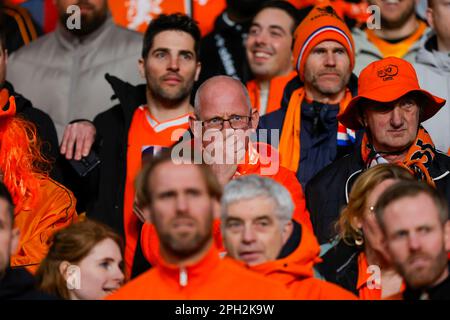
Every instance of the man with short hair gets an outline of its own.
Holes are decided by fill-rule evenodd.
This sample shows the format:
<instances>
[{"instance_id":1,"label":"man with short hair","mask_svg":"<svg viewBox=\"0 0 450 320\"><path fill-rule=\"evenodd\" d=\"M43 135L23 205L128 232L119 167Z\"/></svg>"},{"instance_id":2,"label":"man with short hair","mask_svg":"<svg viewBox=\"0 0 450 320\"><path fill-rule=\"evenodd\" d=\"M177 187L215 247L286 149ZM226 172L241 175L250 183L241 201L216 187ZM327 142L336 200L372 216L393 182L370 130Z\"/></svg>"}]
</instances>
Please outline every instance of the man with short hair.
<instances>
[{"instance_id":1,"label":"man with short hair","mask_svg":"<svg viewBox=\"0 0 450 320\"><path fill-rule=\"evenodd\" d=\"M109 11L107 0L56 0L55 2L59 17L59 22L55 31L44 36L11 54L7 79L16 86L17 90L23 94L50 115L55 124L61 146L60 152L67 158L79 160L88 155L95 138L95 128L91 122L94 116L110 107L113 93L104 78L105 73L110 73L136 85L141 80L136 68L142 37L139 33L116 26Z\"/></svg>"},{"instance_id":2,"label":"man with short hair","mask_svg":"<svg viewBox=\"0 0 450 320\"><path fill-rule=\"evenodd\" d=\"M420 40L428 30L426 22L420 19L416 14L416 4L417 0L368 0L370 6L376 6L377 10L372 10L372 12L380 12L380 21L377 20L378 16L374 14L374 20L370 20L375 24L375 28L367 25L362 28L354 28L352 31L355 44L355 58L356 60L354 72L358 74L370 63L379 59L391 56L402 58L413 63L420 45Z\"/></svg>"},{"instance_id":3,"label":"man with short hair","mask_svg":"<svg viewBox=\"0 0 450 320\"><path fill-rule=\"evenodd\" d=\"M435 189L423 183L413 182L401 182L391 186L380 196L375 207L376 216L385 238L385 246L397 270L404 279L407 285L404 292L391 298L409 300L450 300L450 282L448 258L447 253L450 249L450 222L448 218L448 207L447 200Z\"/></svg>"},{"instance_id":4,"label":"man with short hair","mask_svg":"<svg viewBox=\"0 0 450 320\"><path fill-rule=\"evenodd\" d=\"M297 9L290 2L274 0L264 4L259 10L254 17L251 24L246 42L246 52L249 65L254 77L254 79L246 83L252 105L258 110L261 116L276 110L280 108L283 91L285 86L290 80L296 76L296 72L293 70L292 61L293 59L291 50L293 38L293 34L299 22L299 15Z\"/></svg>"},{"instance_id":5,"label":"man with short hair","mask_svg":"<svg viewBox=\"0 0 450 320\"><path fill-rule=\"evenodd\" d=\"M309 214L305 209L303 191L294 173L284 167L279 165L277 153L264 143L253 143L252 134L258 125L259 115L257 109L251 106L245 86L238 80L225 76L215 76L204 82L199 88L195 97L195 113L190 120L190 128L194 136L194 141L199 141L202 147L203 159L212 169L223 186L234 178L242 175L257 174L271 177L284 185L290 192L296 207L295 208L294 219L305 224L306 227L311 227Z\"/></svg>"},{"instance_id":6,"label":"man with short hair","mask_svg":"<svg viewBox=\"0 0 450 320\"><path fill-rule=\"evenodd\" d=\"M422 87L437 95L446 99L447 101L450 96L450 30L449 26L450 16L450 7L447 0L428 0L427 19L432 30L426 34L417 53L414 65L418 75L419 81ZM447 102L446 107L442 108L434 117L426 121L423 125L429 131L432 136L437 149L450 154L450 107Z\"/></svg>"},{"instance_id":7,"label":"man with short hair","mask_svg":"<svg viewBox=\"0 0 450 320\"><path fill-rule=\"evenodd\" d=\"M18 228L14 228L14 207L11 195L4 184L0 181L0 300L13 300L22 299L26 300L35 299L52 299L52 297L40 292L35 289L35 281L32 275L22 267L14 268L10 268L10 258L17 250L19 243L20 232Z\"/></svg>"},{"instance_id":8,"label":"man with short hair","mask_svg":"<svg viewBox=\"0 0 450 320\"><path fill-rule=\"evenodd\" d=\"M316 239L310 230L302 225L292 220L293 203L287 190L274 180L255 175L248 175L233 180L225 187L222 199L222 233L227 254L234 259L244 262L249 269L270 278L281 282L292 292L295 299L312 299L316 300L337 299L357 299L353 294L333 284L313 278L313 267L319 260L320 249ZM293 228L297 229L296 246L288 250L283 247L291 235Z\"/></svg>"},{"instance_id":9,"label":"man with short hair","mask_svg":"<svg viewBox=\"0 0 450 320\"><path fill-rule=\"evenodd\" d=\"M141 226L138 217L133 211L135 195L134 180L144 159L150 158L160 150L172 145L189 128L189 116L194 111L189 101L192 87L199 74L200 66L198 58L200 38L200 32L196 23L186 15L174 14L170 15L161 15L150 23L144 37L142 52L142 57L139 61L139 70L142 78L146 79L146 85L134 86L115 77L107 75L107 79L121 103L95 117L94 123L100 140L98 153L101 163L97 173L91 173L95 190L91 196L87 212L88 216L95 218L111 226L120 234L124 235L126 240L125 259L127 270L131 273ZM140 273L145 267L138 267L133 275Z\"/></svg>"},{"instance_id":10,"label":"man with short hair","mask_svg":"<svg viewBox=\"0 0 450 320\"><path fill-rule=\"evenodd\" d=\"M298 75L286 85L281 109L262 117L260 121L260 128L274 130L280 133L279 149L281 162L283 166L296 173L298 179L304 188L315 174L333 161L353 151L356 141L355 132L347 128L337 120L337 115L344 110L347 104L356 93L356 77L352 75L354 63L354 43L349 29L330 4L326 2L316 6L298 26L294 35L293 63ZM275 147L279 141L270 141Z\"/></svg>"},{"instance_id":11,"label":"man with short hair","mask_svg":"<svg viewBox=\"0 0 450 320\"><path fill-rule=\"evenodd\" d=\"M171 158L171 152L163 151L152 160L141 172L143 202L158 235L160 247L153 249L157 262L152 269L127 284L108 298L113 300L134 299L179 299L213 300L288 299L289 295L281 284L250 272L230 259L221 259L213 240L213 219L218 209L222 190L220 185L206 164L175 164Z\"/></svg>"},{"instance_id":12,"label":"man with short hair","mask_svg":"<svg viewBox=\"0 0 450 320\"><path fill-rule=\"evenodd\" d=\"M321 244L330 240L334 235L333 226L343 207L348 201L348 195L355 180L362 171L381 163L392 163L401 165L409 169L419 180L423 180L439 189L450 203L450 157L436 150L431 136L420 124L431 117L445 104L445 100L435 96L420 88L415 70L410 63L400 58L390 57L372 63L361 72L358 89L359 95L353 98L345 110L338 118L346 127L356 130L364 129L365 133L360 147L351 154L331 164L316 175L306 187L306 198L316 236Z\"/></svg>"}]
</instances>

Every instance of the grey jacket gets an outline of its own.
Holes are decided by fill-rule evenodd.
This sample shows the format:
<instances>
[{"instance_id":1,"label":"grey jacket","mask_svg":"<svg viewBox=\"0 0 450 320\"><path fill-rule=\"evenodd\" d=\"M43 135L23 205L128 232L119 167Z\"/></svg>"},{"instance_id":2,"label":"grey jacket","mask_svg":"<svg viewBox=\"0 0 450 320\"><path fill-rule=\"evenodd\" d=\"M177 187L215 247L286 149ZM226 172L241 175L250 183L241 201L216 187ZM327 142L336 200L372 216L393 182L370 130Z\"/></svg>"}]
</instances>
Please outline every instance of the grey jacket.
<instances>
[{"instance_id":1,"label":"grey jacket","mask_svg":"<svg viewBox=\"0 0 450 320\"><path fill-rule=\"evenodd\" d=\"M354 40L355 46L355 66L353 72L357 75L359 75L362 69L372 62L376 61L383 58L383 56L379 49L371 42L368 39L365 31L355 27L352 31L352 35ZM410 49L408 53L402 58L412 63L413 63L416 55L420 47L420 41L417 41Z\"/></svg>"},{"instance_id":2,"label":"grey jacket","mask_svg":"<svg viewBox=\"0 0 450 320\"><path fill-rule=\"evenodd\" d=\"M446 105L435 115L430 119L424 122L423 125L430 134L436 146L436 148L444 152L448 151L450 147L450 105L449 101L450 95L450 53L437 52L436 37L433 31L431 30L421 42L420 50L418 51L414 65L422 88L437 96L447 100Z\"/></svg>"},{"instance_id":3,"label":"grey jacket","mask_svg":"<svg viewBox=\"0 0 450 320\"><path fill-rule=\"evenodd\" d=\"M54 32L48 34L13 53L9 59L7 79L15 86L17 90L50 115L55 124L60 140L66 126L71 120L82 119L92 120L95 116L113 105L111 98L114 93L104 77L107 72L134 84L145 81L139 75L137 64L142 46L142 35L115 25L109 15L105 23L97 30L82 40L72 35L59 25Z\"/></svg>"}]
</instances>

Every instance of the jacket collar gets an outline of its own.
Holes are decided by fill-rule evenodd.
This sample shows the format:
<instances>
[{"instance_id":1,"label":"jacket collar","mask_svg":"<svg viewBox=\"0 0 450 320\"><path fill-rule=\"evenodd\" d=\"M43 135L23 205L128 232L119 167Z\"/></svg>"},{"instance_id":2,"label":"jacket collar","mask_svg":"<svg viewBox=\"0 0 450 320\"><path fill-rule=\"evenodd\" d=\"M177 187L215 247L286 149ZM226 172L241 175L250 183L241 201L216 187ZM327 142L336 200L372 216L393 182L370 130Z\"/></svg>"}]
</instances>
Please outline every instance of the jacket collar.
<instances>
[{"instance_id":1,"label":"jacket collar","mask_svg":"<svg viewBox=\"0 0 450 320\"><path fill-rule=\"evenodd\" d=\"M206 275L207 275L218 266L221 260L219 252L214 243L211 243L210 249L201 260L191 265L183 267L178 266L167 263L159 254L157 258L158 261L155 267L158 269L162 276L168 280L168 281L177 283L180 287L195 286L198 284L204 283Z\"/></svg>"},{"instance_id":2,"label":"jacket collar","mask_svg":"<svg viewBox=\"0 0 450 320\"><path fill-rule=\"evenodd\" d=\"M431 29L424 37L421 42L419 50L416 57L416 62L427 66L433 68L434 71L438 73L443 73L450 74L450 53L446 52L441 52L437 51L437 38L435 32Z\"/></svg>"},{"instance_id":3,"label":"jacket collar","mask_svg":"<svg viewBox=\"0 0 450 320\"><path fill-rule=\"evenodd\" d=\"M15 91L15 90L13 86L10 82L6 81L5 81L3 85L3 87L7 89L9 92L9 94L14 96L16 100L16 109L17 113L23 112L26 109L32 106L31 102Z\"/></svg>"}]
</instances>

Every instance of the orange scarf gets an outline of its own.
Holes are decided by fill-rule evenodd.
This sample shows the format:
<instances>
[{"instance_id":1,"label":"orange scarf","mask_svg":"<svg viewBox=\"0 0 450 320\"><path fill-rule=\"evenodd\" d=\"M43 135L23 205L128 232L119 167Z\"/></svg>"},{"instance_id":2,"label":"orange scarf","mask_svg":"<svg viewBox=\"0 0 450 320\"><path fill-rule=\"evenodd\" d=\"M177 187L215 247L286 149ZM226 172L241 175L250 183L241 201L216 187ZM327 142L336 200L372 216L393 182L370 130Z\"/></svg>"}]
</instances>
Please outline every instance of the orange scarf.
<instances>
[{"instance_id":1,"label":"orange scarf","mask_svg":"<svg viewBox=\"0 0 450 320\"><path fill-rule=\"evenodd\" d=\"M414 33L404 40L397 43L390 43L380 38L375 34L373 30L367 29L365 30L368 40L374 44L380 51L382 53L383 57L394 56L399 58L403 58L408 52L413 45L421 38L427 27L424 21L419 21L419 25Z\"/></svg>"},{"instance_id":2,"label":"orange scarf","mask_svg":"<svg viewBox=\"0 0 450 320\"><path fill-rule=\"evenodd\" d=\"M429 174L428 170L435 156L435 146L428 132L420 125L416 139L412 145L410 146L403 162L398 162L397 164L405 168L419 180L425 180L430 185L434 187L435 185L433 180ZM378 155L369 140L367 134L364 134L361 146L361 152L364 163L369 167L371 163Z\"/></svg>"},{"instance_id":3,"label":"orange scarf","mask_svg":"<svg viewBox=\"0 0 450 320\"><path fill-rule=\"evenodd\" d=\"M302 87L293 92L291 96L287 110L285 119L283 123L283 128L281 135L279 148L281 165L294 172L297 172L300 158L300 139L301 117L301 106L306 93L303 87ZM352 98L350 90L347 87L344 98L340 101L340 109L339 113L343 112ZM339 127L345 127L340 123L338 123L338 132L340 132Z\"/></svg>"}]
</instances>

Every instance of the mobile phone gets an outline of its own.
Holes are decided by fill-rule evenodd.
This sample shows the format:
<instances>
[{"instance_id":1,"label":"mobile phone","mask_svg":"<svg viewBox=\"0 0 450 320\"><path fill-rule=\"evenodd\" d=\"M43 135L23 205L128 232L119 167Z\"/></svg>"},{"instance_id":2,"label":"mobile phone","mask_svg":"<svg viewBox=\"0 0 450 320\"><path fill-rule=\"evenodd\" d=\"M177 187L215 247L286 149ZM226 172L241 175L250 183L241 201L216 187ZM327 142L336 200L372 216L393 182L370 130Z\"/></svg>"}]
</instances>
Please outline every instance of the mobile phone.
<instances>
[{"instance_id":1,"label":"mobile phone","mask_svg":"<svg viewBox=\"0 0 450 320\"><path fill-rule=\"evenodd\" d=\"M72 159L68 161L74 169L78 174L79 176L84 177L91 171L100 164L100 160L96 153L91 149L90 153L86 157L82 157L81 160L76 160Z\"/></svg>"}]
</instances>

